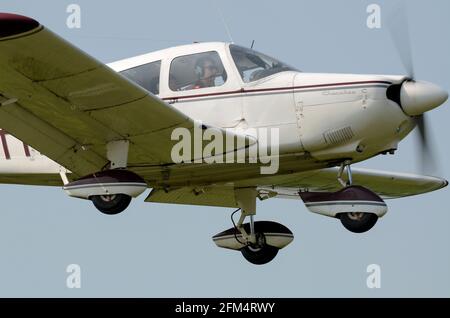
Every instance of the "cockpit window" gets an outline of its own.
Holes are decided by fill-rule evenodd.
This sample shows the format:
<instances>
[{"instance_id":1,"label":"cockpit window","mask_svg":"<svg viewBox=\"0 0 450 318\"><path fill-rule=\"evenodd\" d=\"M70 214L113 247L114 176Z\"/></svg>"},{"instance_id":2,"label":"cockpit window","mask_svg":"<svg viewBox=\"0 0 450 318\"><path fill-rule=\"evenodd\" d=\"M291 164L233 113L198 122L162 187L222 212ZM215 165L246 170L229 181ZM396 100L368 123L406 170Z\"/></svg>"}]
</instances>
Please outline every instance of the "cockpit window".
<instances>
[{"instance_id":1,"label":"cockpit window","mask_svg":"<svg viewBox=\"0 0 450 318\"><path fill-rule=\"evenodd\" d=\"M160 77L161 61L157 61L155 62L149 63L125 70L119 73L127 78L145 89L156 95L160 94L159 93L159 85Z\"/></svg>"},{"instance_id":2,"label":"cockpit window","mask_svg":"<svg viewBox=\"0 0 450 318\"><path fill-rule=\"evenodd\" d=\"M269 76L278 73L286 71L298 71L298 70L268 56L246 48L234 45L230 45L230 53L244 82L249 83Z\"/></svg>"},{"instance_id":3,"label":"cockpit window","mask_svg":"<svg viewBox=\"0 0 450 318\"><path fill-rule=\"evenodd\" d=\"M169 86L172 91L183 91L211 87L215 87L223 85L226 81L227 75L218 53L214 51L200 53L177 57L171 63L169 75Z\"/></svg>"}]
</instances>

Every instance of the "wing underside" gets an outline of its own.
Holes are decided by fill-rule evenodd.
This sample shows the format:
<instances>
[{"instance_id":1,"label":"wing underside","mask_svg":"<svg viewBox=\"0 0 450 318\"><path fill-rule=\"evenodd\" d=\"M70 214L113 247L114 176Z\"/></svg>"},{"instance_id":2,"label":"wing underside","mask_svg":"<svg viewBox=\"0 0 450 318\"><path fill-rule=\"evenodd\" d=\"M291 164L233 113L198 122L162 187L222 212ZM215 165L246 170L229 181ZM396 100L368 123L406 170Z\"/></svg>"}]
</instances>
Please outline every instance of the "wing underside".
<instances>
[{"instance_id":1,"label":"wing underside","mask_svg":"<svg viewBox=\"0 0 450 318\"><path fill-rule=\"evenodd\" d=\"M264 183L264 179L240 181L234 185L215 185L191 187L184 187L168 191L161 189L153 189L145 201L152 202L186 204L232 207L238 206L234 197L234 188L240 184L257 186L260 199L265 199L275 197L279 198L300 199L298 194L305 191L332 192L337 191L342 188L337 179L338 169L332 168L272 177L270 183ZM448 185L447 181L441 178L402 173L397 173L375 170L353 168L353 183L369 188L385 199L392 199L422 194L438 190Z\"/></svg>"}]
</instances>

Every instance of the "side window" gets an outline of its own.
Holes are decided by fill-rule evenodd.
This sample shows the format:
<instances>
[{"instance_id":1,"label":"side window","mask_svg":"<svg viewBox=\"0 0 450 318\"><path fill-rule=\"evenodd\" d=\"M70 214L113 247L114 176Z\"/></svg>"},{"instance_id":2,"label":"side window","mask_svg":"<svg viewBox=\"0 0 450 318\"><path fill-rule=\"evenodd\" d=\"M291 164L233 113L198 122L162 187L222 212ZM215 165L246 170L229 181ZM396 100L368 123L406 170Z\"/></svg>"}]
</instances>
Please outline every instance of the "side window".
<instances>
[{"instance_id":1,"label":"side window","mask_svg":"<svg viewBox=\"0 0 450 318\"><path fill-rule=\"evenodd\" d=\"M149 63L125 70L119 73L127 78L155 95L159 95L159 85L160 77L161 61L157 61L155 62Z\"/></svg>"},{"instance_id":2,"label":"side window","mask_svg":"<svg viewBox=\"0 0 450 318\"><path fill-rule=\"evenodd\" d=\"M169 86L172 91L182 91L210 87L215 87L223 85L226 81L227 75L219 56L217 52L212 51L208 52L195 54L177 57L172 61L169 74Z\"/></svg>"}]
</instances>

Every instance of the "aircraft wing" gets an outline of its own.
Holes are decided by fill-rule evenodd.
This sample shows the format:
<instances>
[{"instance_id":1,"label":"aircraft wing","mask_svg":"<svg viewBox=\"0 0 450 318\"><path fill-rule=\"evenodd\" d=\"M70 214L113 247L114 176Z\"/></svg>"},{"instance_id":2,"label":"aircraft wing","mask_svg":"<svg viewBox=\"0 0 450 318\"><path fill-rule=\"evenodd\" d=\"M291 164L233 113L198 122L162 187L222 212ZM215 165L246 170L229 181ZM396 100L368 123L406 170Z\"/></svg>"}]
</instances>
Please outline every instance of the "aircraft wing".
<instances>
[{"instance_id":1,"label":"aircraft wing","mask_svg":"<svg viewBox=\"0 0 450 318\"><path fill-rule=\"evenodd\" d=\"M248 187L253 185L257 187L260 199L265 199L274 197L279 198L300 199L298 192L303 191L337 191L343 187L337 181L338 168L330 168L286 175L250 180L241 180L240 184L230 185L214 185L202 187L180 188L167 191L160 189L153 189L145 201L150 202L231 207L238 207L234 195L234 186ZM448 181L435 177L357 168L352 168L353 183L369 188L385 199L392 199L422 194L441 189L448 185Z\"/></svg>"},{"instance_id":2,"label":"aircraft wing","mask_svg":"<svg viewBox=\"0 0 450 318\"><path fill-rule=\"evenodd\" d=\"M391 172L377 170L358 168L352 168L353 184L361 185L368 188L385 199L392 199L422 194L438 190L447 186L449 181L435 177L403 173ZM259 187L262 189L273 191L280 197L291 198L298 198L298 191L337 191L343 187L337 181L338 168L325 169L302 173L295 177L286 177L275 184Z\"/></svg>"},{"instance_id":3,"label":"aircraft wing","mask_svg":"<svg viewBox=\"0 0 450 318\"><path fill-rule=\"evenodd\" d=\"M0 13L0 127L72 172L72 177L80 177L100 170L109 163L107 156L107 145L109 141L129 140L128 165L137 165L144 164L148 166L169 164L173 162L170 155L172 147L177 141L171 141L171 133L175 128L184 127L192 131L199 124L149 92L131 82L105 65L73 46L32 19L16 15ZM245 138L246 146L254 142L243 135L236 138Z\"/></svg>"}]
</instances>

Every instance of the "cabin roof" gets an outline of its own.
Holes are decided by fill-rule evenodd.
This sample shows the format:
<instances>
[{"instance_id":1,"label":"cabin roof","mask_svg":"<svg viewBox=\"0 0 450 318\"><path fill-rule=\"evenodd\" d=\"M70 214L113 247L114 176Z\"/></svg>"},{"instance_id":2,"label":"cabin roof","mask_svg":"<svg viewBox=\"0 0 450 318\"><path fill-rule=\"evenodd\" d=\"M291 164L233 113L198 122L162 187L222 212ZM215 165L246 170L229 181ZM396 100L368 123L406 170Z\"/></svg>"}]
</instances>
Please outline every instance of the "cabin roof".
<instances>
[{"instance_id":1,"label":"cabin roof","mask_svg":"<svg viewBox=\"0 0 450 318\"><path fill-rule=\"evenodd\" d=\"M226 42L203 42L199 43L195 43L184 45L177 46L164 49L140 55L124 59L110 63L107 65L116 71L120 72L120 71L150 62L159 60L163 58L197 53L200 52L218 50L216 51L222 50L230 44Z\"/></svg>"}]
</instances>

